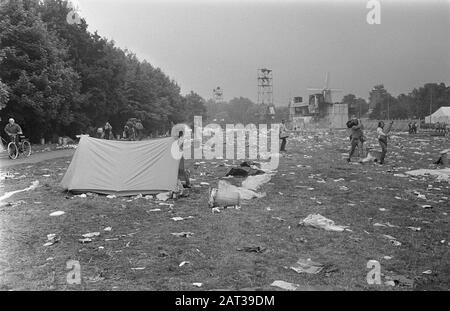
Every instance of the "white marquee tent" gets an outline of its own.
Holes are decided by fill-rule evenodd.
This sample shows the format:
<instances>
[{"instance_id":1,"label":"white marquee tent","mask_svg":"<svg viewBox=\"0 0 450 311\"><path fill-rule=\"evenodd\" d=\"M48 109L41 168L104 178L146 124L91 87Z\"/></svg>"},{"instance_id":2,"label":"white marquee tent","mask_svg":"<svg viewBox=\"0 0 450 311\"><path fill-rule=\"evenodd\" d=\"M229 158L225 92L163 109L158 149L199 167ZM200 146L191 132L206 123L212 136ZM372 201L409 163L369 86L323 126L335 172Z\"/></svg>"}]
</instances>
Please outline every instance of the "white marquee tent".
<instances>
[{"instance_id":1,"label":"white marquee tent","mask_svg":"<svg viewBox=\"0 0 450 311\"><path fill-rule=\"evenodd\" d=\"M431 123L438 123L436 122L450 124L450 106L442 106L432 114L429 116L427 116L425 117L425 121L426 123L430 123L430 118L431 116Z\"/></svg>"}]
</instances>

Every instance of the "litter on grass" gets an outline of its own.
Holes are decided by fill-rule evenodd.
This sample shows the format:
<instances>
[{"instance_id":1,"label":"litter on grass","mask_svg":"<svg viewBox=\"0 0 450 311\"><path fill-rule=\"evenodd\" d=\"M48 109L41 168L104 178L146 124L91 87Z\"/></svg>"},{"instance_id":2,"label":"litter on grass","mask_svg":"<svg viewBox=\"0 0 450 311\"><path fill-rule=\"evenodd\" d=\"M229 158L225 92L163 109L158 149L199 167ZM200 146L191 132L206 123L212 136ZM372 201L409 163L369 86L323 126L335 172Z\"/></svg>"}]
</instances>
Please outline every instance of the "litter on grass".
<instances>
[{"instance_id":1,"label":"litter on grass","mask_svg":"<svg viewBox=\"0 0 450 311\"><path fill-rule=\"evenodd\" d=\"M287 282L279 280L275 281L270 285L272 286L280 288L286 290L294 291L298 289L299 285L297 284Z\"/></svg>"},{"instance_id":2,"label":"litter on grass","mask_svg":"<svg viewBox=\"0 0 450 311\"><path fill-rule=\"evenodd\" d=\"M345 230L349 226L345 226L335 225L334 221L327 218L319 214L310 214L304 219L300 221L299 225L311 226L312 227L324 229L328 231L332 231L341 232Z\"/></svg>"},{"instance_id":3,"label":"litter on grass","mask_svg":"<svg viewBox=\"0 0 450 311\"><path fill-rule=\"evenodd\" d=\"M56 211L51 213L50 212L49 216L60 216L66 213L63 211Z\"/></svg>"},{"instance_id":4,"label":"litter on grass","mask_svg":"<svg viewBox=\"0 0 450 311\"><path fill-rule=\"evenodd\" d=\"M321 264L316 262L311 261L311 259L305 259L307 260L301 258L295 263L296 264L290 267L290 268L298 273L302 273L315 274L319 273L325 267Z\"/></svg>"}]
</instances>

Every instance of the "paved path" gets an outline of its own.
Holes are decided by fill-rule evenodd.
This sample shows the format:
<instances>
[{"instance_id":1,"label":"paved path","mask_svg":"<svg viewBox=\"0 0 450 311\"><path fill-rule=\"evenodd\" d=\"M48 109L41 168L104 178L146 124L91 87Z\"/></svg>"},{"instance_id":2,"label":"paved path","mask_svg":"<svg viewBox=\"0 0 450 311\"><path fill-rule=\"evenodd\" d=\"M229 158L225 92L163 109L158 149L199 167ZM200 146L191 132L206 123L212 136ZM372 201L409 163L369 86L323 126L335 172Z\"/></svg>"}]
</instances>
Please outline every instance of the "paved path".
<instances>
[{"instance_id":1,"label":"paved path","mask_svg":"<svg viewBox=\"0 0 450 311\"><path fill-rule=\"evenodd\" d=\"M64 149L60 150L38 153L32 154L30 157L26 158L19 156L16 160L12 160L8 158L6 154L2 154L0 157L0 169L14 166L23 164L27 164L36 163L57 158L66 157L72 156L75 150L73 149Z\"/></svg>"}]
</instances>

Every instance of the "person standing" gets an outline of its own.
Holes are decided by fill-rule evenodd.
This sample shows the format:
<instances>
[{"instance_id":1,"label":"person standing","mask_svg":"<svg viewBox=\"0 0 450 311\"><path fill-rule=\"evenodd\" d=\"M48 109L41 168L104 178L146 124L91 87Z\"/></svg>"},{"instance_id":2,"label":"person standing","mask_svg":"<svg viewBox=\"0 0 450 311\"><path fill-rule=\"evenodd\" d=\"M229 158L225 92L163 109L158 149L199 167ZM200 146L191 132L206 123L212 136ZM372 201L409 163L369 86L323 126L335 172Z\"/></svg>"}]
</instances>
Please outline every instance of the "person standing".
<instances>
[{"instance_id":1,"label":"person standing","mask_svg":"<svg viewBox=\"0 0 450 311\"><path fill-rule=\"evenodd\" d=\"M287 129L285 124L285 120L282 120L282 122L280 126L279 138L281 139L281 143L280 152L286 152L286 149L285 149L287 141L288 136Z\"/></svg>"},{"instance_id":2,"label":"person standing","mask_svg":"<svg viewBox=\"0 0 450 311\"><path fill-rule=\"evenodd\" d=\"M385 125L383 121L379 121L377 131L378 141L382 149L380 160L379 164L384 164L385 157L387 153L387 144L388 134L392 126L393 122L392 120L389 125L388 129L384 130Z\"/></svg>"},{"instance_id":3,"label":"person standing","mask_svg":"<svg viewBox=\"0 0 450 311\"><path fill-rule=\"evenodd\" d=\"M187 188L191 188L189 172L185 169L185 161L183 153L184 147L184 133L183 131L179 131L178 136L178 146L182 155L180 159L179 165L178 176L179 178L183 178L185 180L185 184L184 187Z\"/></svg>"},{"instance_id":4,"label":"person standing","mask_svg":"<svg viewBox=\"0 0 450 311\"><path fill-rule=\"evenodd\" d=\"M359 155L361 158L363 151L363 144L364 140L363 127L362 123L353 115L351 121L347 122L347 126L351 129L350 142L351 140L351 148L347 162L351 162L350 161L357 146L359 150Z\"/></svg>"},{"instance_id":5,"label":"person standing","mask_svg":"<svg viewBox=\"0 0 450 311\"><path fill-rule=\"evenodd\" d=\"M106 123L104 127L104 133L103 138L109 140L111 140L112 136L112 127L109 122L106 122Z\"/></svg>"}]
</instances>

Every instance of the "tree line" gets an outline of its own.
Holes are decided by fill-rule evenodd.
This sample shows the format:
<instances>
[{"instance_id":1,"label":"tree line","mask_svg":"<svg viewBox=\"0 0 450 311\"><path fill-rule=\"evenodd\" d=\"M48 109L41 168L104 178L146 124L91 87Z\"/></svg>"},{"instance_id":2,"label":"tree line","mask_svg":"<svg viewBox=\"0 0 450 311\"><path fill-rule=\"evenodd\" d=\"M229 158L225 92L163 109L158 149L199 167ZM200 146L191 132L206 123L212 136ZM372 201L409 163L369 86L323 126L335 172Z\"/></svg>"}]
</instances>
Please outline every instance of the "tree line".
<instances>
[{"instance_id":1,"label":"tree line","mask_svg":"<svg viewBox=\"0 0 450 311\"><path fill-rule=\"evenodd\" d=\"M92 33L87 30L88 25L83 18L78 24L69 24L66 19L71 8L65 0L14 0L3 2L0 8L0 113L2 127L11 116L23 127L27 135L34 141L43 138L49 139L60 136L74 136L81 133L92 133L109 120L115 134L121 134L125 122L130 118L141 119L146 134L168 131L172 123L191 122L194 115L206 116L205 99L193 92L184 96L180 94L180 87L160 69L154 67L146 61L140 61L132 52L118 48L113 41L103 38L96 32Z\"/></svg>"},{"instance_id":2,"label":"tree line","mask_svg":"<svg viewBox=\"0 0 450 311\"><path fill-rule=\"evenodd\" d=\"M447 86L443 83L428 83L423 86L418 88L414 88L409 94L401 94L396 97L390 94L382 84L374 86L369 93L369 101L367 102L361 98L357 98L352 94L348 94L344 96L341 102L349 104L350 114L354 114L358 116L367 116L372 119L423 119L443 106L450 106L450 86Z\"/></svg>"}]
</instances>

